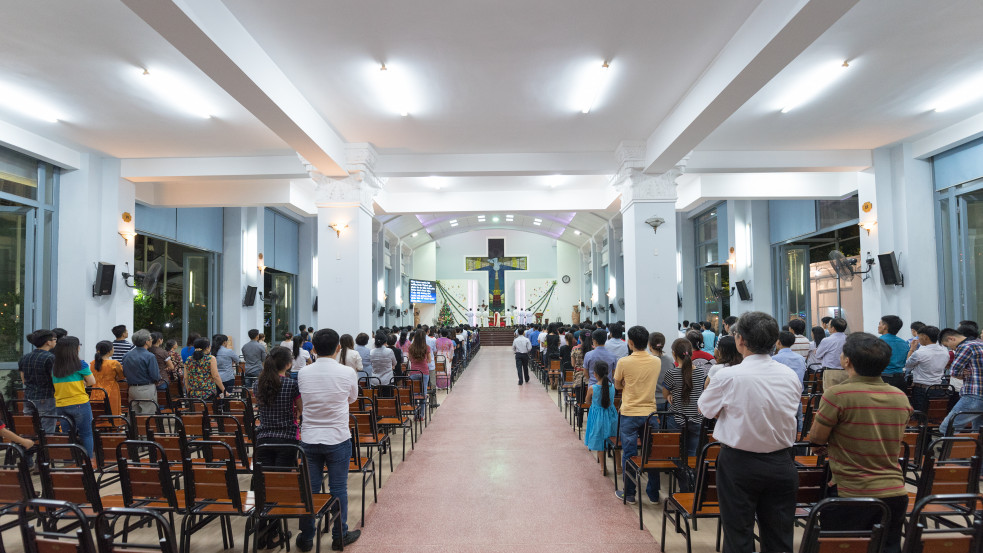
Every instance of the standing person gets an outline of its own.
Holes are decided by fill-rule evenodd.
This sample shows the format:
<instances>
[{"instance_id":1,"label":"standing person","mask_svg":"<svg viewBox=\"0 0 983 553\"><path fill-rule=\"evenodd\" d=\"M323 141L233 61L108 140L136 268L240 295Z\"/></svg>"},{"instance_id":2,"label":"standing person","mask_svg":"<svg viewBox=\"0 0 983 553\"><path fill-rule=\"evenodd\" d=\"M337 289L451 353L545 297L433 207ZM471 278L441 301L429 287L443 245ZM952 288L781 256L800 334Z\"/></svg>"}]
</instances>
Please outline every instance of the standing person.
<instances>
[{"instance_id":1,"label":"standing person","mask_svg":"<svg viewBox=\"0 0 983 553\"><path fill-rule=\"evenodd\" d=\"M810 354L806 361L807 368L813 367L815 365L819 365L817 354L818 347L826 337L825 330L820 326L814 326L811 330L812 339L810 343L811 349Z\"/></svg>"},{"instance_id":2,"label":"standing person","mask_svg":"<svg viewBox=\"0 0 983 553\"><path fill-rule=\"evenodd\" d=\"M360 534L359 530L348 531L347 521L348 509L348 472L352 449L351 434L349 428L349 405L358 398L358 379L356 374L335 359L339 351L340 338L333 329L323 329L316 332L312 341L318 358L315 363L301 371L298 380L302 403L301 447L305 454L310 475L311 493L321 493L326 468L329 493L340 501L341 531L336 526L332 528L332 549L339 549L356 541ZM312 550L315 533L315 522L313 517L303 517L300 522L300 532L295 544L301 552Z\"/></svg>"},{"instance_id":3,"label":"standing person","mask_svg":"<svg viewBox=\"0 0 983 553\"><path fill-rule=\"evenodd\" d=\"M387 346L388 335L381 330L376 333L374 341L374 348L370 350L369 359L369 364L372 370L372 375L379 379L382 385L390 385L392 381L394 371L397 366L397 361L394 354Z\"/></svg>"},{"instance_id":4,"label":"standing person","mask_svg":"<svg viewBox=\"0 0 983 553\"><path fill-rule=\"evenodd\" d=\"M57 338L52 331L45 329L37 330L27 337L29 342L36 348L22 357L18 362L21 381L24 386L24 398L30 401L25 405L25 412L30 415L36 411L39 417L55 415L56 408L52 378L54 355L51 351L57 343ZM47 418L42 420L42 429L47 433L54 433L56 425L54 419Z\"/></svg>"},{"instance_id":5,"label":"standing person","mask_svg":"<svg viewBox=\"0 0 983 553\"><path fill-rule=\"evenodd\" d=\"M661 369L661 359L651 356L646 350L650 333L643 326L632 326L628 332L628 345L631 353L617 362L614 378L615 389L622 390L621 418L620 426L622 449L622 459L621 464L623 473L628 459L637 454L637 443L650 414L656 410L655 393ZM646 491L650 501L656 504L659 500L659 479L656 472L650 470ZM624 490L615 492L617 498L631 504L635 503L635 484L624 474Z\"/></svg>"},{"instance_id":6,"label":"standing person","mask_svg":"<svg viewBox=\"0 0 983 553\"><path fill-rule=\"evenodd\" d=\"M905 390L905 383L904 372L905 364L910 347L907 341L896 335L903 329L903 322L900 317L893 315L884 315L878 323L878 331L881 339L889 345L892 351L890 361L883 374L884 381L901 390Z\"/></svg>"},{"instance_id":7,"label":"standing person","mask_svg":"<svg viewBox=\"0 0 983 553\"><path fill-rule=\"evenodd\" d=\"M846 336L847 322L841 318L836 318L829 322L830 331L818 346L815 354L816 360L823 368L823 390L827 389L845 380L847 376L842 370L840 359Z\"/></svg>"},{"instance_id":8,"label":"standing person","mask_svg":"<svg viewBox=\"0 0 983 553\"><path fill-rule=\"evenodd\" d=\"M716 334L711 328L710 322L704 321L700 323L701 327L701 332L703 343L702 351L712 355L716 344Z\"/></svg>"},{"instance_id":9,"label":"standing person","mask_svg":"<svg viewBox=\"0 0 983 553\"><path fill-rule=\"evenodd\" d=\"M343 365L350 367L357 373L363 370L363 361L361 356L355 349L355 343L353 337L349 334L345 334L340 337L340 347L339 362Z\"/></svg>"},{"instance_id":10,"label":"standing person","mask_svg":"<svg viewBox=\"0 0 983 553\"><path fill-rule=\"evenodd\" d=\"M663 369L664 379L663 397L671 404L671 411L675 414L666 422L669 429L685 429L686 440L684 445L687 456L696 457L703 418L697 406L698 400L706 385L707 379L707 372L705 368L695 366L692 360L693 352L691 342L686 339L676 339L670 347L675 365L670 365Z\"/></svg>"},{"instance_id":11,"label":"standing person","mask_svg":"<svg viewBox=\"0 0 983 553\"><path fill-rule=\"evenodd\" d=\"M411 379L416 380L422 380L424 393L428 388L430 378L429 369L430 362L433 356L432 350L426 341L426 331L422 329L415 332L413 341L408 351Z\"/></svg>"},{"instance_id":12,"label":"standing person","mask_svg":"<svg viewBox=\"0 0 983 553\"><path fill-rule=\"evenodd\" d=\"M703 416L717 419L713 435L722 445L717 464L717 481L725 550L729 553L749 553L754 551L754 526L757 518L760 532L760 552L793 551L793 526L798 480L792 449L796 436L796 413L800 409L801 383L794 371L770 358L769 354L778 338L779 328L776 320L764 312L749 312L742 315L732 329L738 350L744 357L742 364L719 370L699 399L698 406Z\"/></svg>"},{"instance_id":13,"label":"standing person","mask_svg":"<svg viewBox=\"0 0 983 553\"><path fill-rule=\"evenodd\" d=\"M831 333L831 324L833 317L826 316L821 318L821 325L827 338Z\"/></svg>"},{"instance_id":14,"label":"standing person","mask_svg":"<svg viewBox=\"0 0 983 553\"><path fill-rule=\"evenodd\" d=\"M516 367L518 378L518 386L529 381L529 359L532 348L531 342L524 334L524 328L520 325L517 329L517 334L512 343L512 348L515 358Z\"/></svg>"},{"instance_id":15,"label":"standing person","mask_svg":"<svg viewBox=\"0 0 983 553\"><path fill-rule=\"evenodd\" d=\"M628 346L623 337L624 330L622 326L618 324L615 324L610 326L610 336L604 344L604 348L611 352L618 359L625 357L629 354Z\"/></svg>"},{"instance_id":16,"label":"standing person","mask_svg":"<svg viewBox=\"0 0 983 553\"><path fill-rule=\"evenodd\" d=\"M164 344L163 348L167 353L170 359L173 369L169 371L168 378L169 380L178 382L183 384L184 369L184 365L179 352L177 349L177 341L173 339L168 339Z\"/></svg>"},{"instance_id":17,"label":"standing person","mask_svg":"<svg viewBox=\"0 0 983 553\"><path fill-rule=\"evenodd\" d=\"M599 462L604 463L605 445L609 437L617 434L618 413L614 406L615 391L608 376L608 367L605 362L601 361L594 365L595 377L599 383L594 385L586 391L585 402L590 405L584 437L584 442L589 451L596 451Z\"/></svg>"},{"instance_id":18,"label":"standing person","mask_svg":"<svg viewBox=\"0 0 983 553\"><path fill-rule=\"evenodd\" d=\"M293 335L289 332L285 332L283 336L284 338L280 345L280 346L288 349L292 348L292 343Z\"/></svg>"},{"instance_id":19,"label":"standing person","mask_svg":"<svg viewBox=\"0 0 983 553\"><path fill-rule=\"evenodd\" d=\"M167 390L167 381L171 379L171 375L174 373L175 369L168 352L162 347L164 342L163 334L158 332L151 332L151 347L147 349L154 355L158 364L158 370L161 378L156 385L159 390Z\"/></svg>"},{"instance_id":20,"label":"standing person","mask_svg":"<svg viewBox=\"0 0 983 553\"><path fill-rule=\"evenodd\" d=\"M257 402L260 425L256 431L257 445L298 444L298 416L302 410L301 396L296 379L289 376L288 372L292 367L294 358L287 348L275 346L264 361L263 369L252 389ZM261 462L265 466L291 466L295 463L294 450L287 448L277 450L257 452L254 461Z\"/></svg>"},{"instance_id":21,"label":"standing person","mask_svg":"<svg viewBox=\"0 0 983 553\"><path fill-rule=\"evenodd\" d=\"M596 377L593 368L594 362L603 361L608 364L610 370L617 376L617 366L619 359L612 351L608 350L605 346L607 339L607 331L603 329L598 329L589 334L589 338L592 344L590 351L585 354L583 363L587 373L588 385L593 386L596 382Z\"/></svg>"},{"instance_id":22,"label":"standing person","mask_svg":"<svg viewBox=\"0 0 983 553\"><path fill-rule=\"evenodd\" d=\"M791 350L805 359L809 359L815 351L815 347L805 335L806 325L805 321L798 319L789 320L789 325L790 331L794 333L795 340Z\"/></svg>"},{"instance_id":23,"label":"standing person","mask_svg":"<svg viewBox=\"0 0 983 553\"><path fill-rule=\"evenodd\" d=\"M387 338L387 345L393 353L396 360L396 364L393 371L393 376L405 376L405 372L403 369L403 352L397 344L397 337L395 333L393 334L389 334Z\"/></svg>"},{"instance_id":24,"label":"standing person","mask_svg":"<svg viewBox=\"0 0 983 553\"><path fill-rule=\"evenodd\" d=\"M884 552L900 553L902 532L909 500L898 456L907 423L912 411L905 394L883 379L882 372L888 365L893 354L890 346L870 333L855 333L846 338L843 350L842 367L849 377L846 381L824 391L809 437L809 443L828 444L828 460L834 486L828 490L827 495L845 497L874 497L887 504L891 516L885 534ZM823 511L822 527L829 530L868 530L880 517L863 516L858 510L834 507Z\"/></svg>"},{"instance_id":25,"label":"standing person","mask_svg":"<svg viewBox=\"0 0 983 553\"><path fill-rule=\"evenodd\" d=\"M113 343L105 340L97 343L95 356L91 366L94 371L95 386L104 390L106 395L101 391L93 389L90 401L103 401L108 394L108 401L111 412L107 415L121 415L121 397L118 381L125 378L121 364L112 359L113 349Z\"/></svg>"},{"instance_id":26,"label":"standing person","mask_svg":"<svg viewBox=\"0 0 983 553\"><path fill-rule=\"evenodd\" d=\"M311 354L302 347L304 340L303 336L297 335L292 340L292 367L290 373L290 377L296 379L301 370L312 363Z\"/></svg>"},{"instance_id":27,"label":"standing person","mask_svg":"<svg viewBox=\"0 0 983 553\"><path fill-rule=\"evenodd\" d=\"M736 341L731 333L726 336L722 336L718 341L715 357L716 363L711 366L707 372L707 386L709 382L721 369L740 364L743 360L741 353L737 350Z\"/></svg>"},{"instance_id":28,"label":"standing person","mask_svg":"<svg viewBox=\"0 0 983 553\"><path fill-rule=\"evenodd\" d=\"M223 382L219 374L215 357L211 355L211 346L208 340L200 337L194 344L194 352L186 363L186 385L188 397L201 399L208 401L224 396L226 392Z\"/></svg>"},{"instance_id":29,"label":"standing person","mask_svg":"<svg viewBox=\"0 0 983 553\"><path fill-rule=\"evenodd\" d=\"M183 362L187 362L187 361L194 353L195 349L194 344L201 336L197 333L191 332L193 333L189 333L187 341L185 347L181 349L180 355Z\"/></svg>"},{"instance_id":30,"label":"standing person","mask_svg":"<svg viewBox=\"0 0 983 553\"><path fill-rule=\"evenodd\" d=\"M977 327L964 324L955 329L946 329L941 332L941 343L956 354L950 366L950 373L953 378L963 380L959 399L940 425L940 430L944 435L950 432L954 433L960 430L968 424L972 424L973 432L978 431L983 415L971 414L962 415L963 412L983 412L983 341L979 341Z\"/></svg>"},{"instance_id":31,"label":"standing person","mask_svg":"<svg viewBox=\"0 0 983 553\"><path fill-rule=\"evenodd\" d=\"M244 364L244 376L243 380L244 386L248 389L253 389L256 382L263 369L265 360L267 356L267 351L265 345L259 341L259 329L250 329L247 334L249 341L241 347L241 351Z\"/></svg>"},{"instance_id":32,"label":"standing person","mask_svg":"<svg viewBox=\"0 0 983 553\"><path fill-rule=\"evenodd\" d=\"M369 341L369 334L362 332L355 337L355 349L359 354L363 363L363 371L368 364L368 360L370 351L367 346Z\"/></svg>"},{"instance_id":33,"label":"standing person","mask_svg":"<svg viewBox=\"0 0 983 553\"><path fill-rule=\"evenodd\" d=\"M797 336L789 331L781 331L775 345L776 353L771 358L787 366L793 370L803 383L806 370L805 359L794 348L797 342Z\"/></svg>"},{"instance_id":34,"label":"standing person","mask_svg":"<svg viewBox=\"0 0 983 553\"><path fill-rule=\"evenodd\" d=\"M113 360L121 362L126 353L133 349L136 345L126 340L129 336L129 335L126 325L117 325L111 329L112 332L115 338L113 342L114 351Z\"/></svg>"},{"instance_id":35,"label":"standing person","mask_svg":"<svg viewBox=\"0 0 983 553\"><path fill-rule=\"evenodd\" d=\"M722 335L731 335L731 328L736 322L738 318L735 316L729 316L724 319L723 324L724 330ZM719 337L718 340L719 343Z\"/></svg>"},{"instance_id":36,"label":"standing person","mask_svg":"<svg viewBox=\"0 0 983 553\"><path fill-rule=\"evenodd\" d=\"M236 368L238 364L238 359L232 350L227 347L229 340L228 336L221 334L215 334L213 338L210 350L216 361L218 373L222 381L222 390L230 390L235 384Z\"/></svg>"},{"instance_id":37,"label":"standing person","mask_svg":"<svg viewBox=\"0 0 983 553\"><path fill-rule=\"evenodd\" d=\"M530 327L526 335L532 345L532 349L530 353L530 358L534 360L540 359L540 346L539 337L540 333L537 327L534 323Z\"/></svg>"},{"instance_id":38,"label":"standing person","mask_svg":"<svg viewBox=\"0 0 983 553\"><path fill-rule=\"evenodd\" d=\"M694 365L709 373L711 366L717 362L712 352L708 354L705 348L705 343L703 334L694 330L687 332L686 339L690 341L693 348L692 359Z\"/></svg>"},{"instance_id":39,"label":"standing person","mask_svg":"<svg viewBox=\"0 0 983 553\"><path fill-rule=\"evenodd\" d=\"M70 336L59 339L53 350L54 360L52 371L52 378L57 415L69 418L72 422L80 445L85 449L91 460L93 455L92 413L85 387L95 385L95 380L87 364L79 358L80 344L78 338Z\"/></svg>"},{"instance_id":40,"label":"standing person","mask_svg":"<svg viewBox=\"0 0 983 553\"><path fill-rule=\"evenodd\" d=\"M154 414L157 410L156 404L157 398L157 384L161 377L157 357L149 351L151 343L151 335L149 331L142 329L135 332L133 336L133 347L123 358L121 363L128 386L128 397L130 401L142 400L132 408L137 414ZM154 402L153 406L146 402Z\"/></svg>"},{"instance_id":41,"label":"standing person","mask_svg":"<svg viewBox=\"0 0 983 553\"><path fill-rule=\"evenodd\" d=\"M940 331L937 327L923 325L917 332L918 341L912 344L911 350L905 365L905 371L912 376L912 387L911 404L914 409L923 413L927 413L929 403L928 388L942 383L942 378L950 360L949 352L942 345L938 344Z\"/></svg>"},{"instance_id":42,"label":"standing person","mask_svg":"<svg viewBox=\"0 0 983 553\"><path fill-rule=\"evenodd\" d=\"M651 355L660 359L660 372L655 397L658 412L659 411L665 411L667 406L667 400L663 394L665 374L668 369L674 366L674 362L672 357L664 351L666 343L666 338L661 332L652 332L649 336L648 348Z\"/></svg>"}]
</instances>

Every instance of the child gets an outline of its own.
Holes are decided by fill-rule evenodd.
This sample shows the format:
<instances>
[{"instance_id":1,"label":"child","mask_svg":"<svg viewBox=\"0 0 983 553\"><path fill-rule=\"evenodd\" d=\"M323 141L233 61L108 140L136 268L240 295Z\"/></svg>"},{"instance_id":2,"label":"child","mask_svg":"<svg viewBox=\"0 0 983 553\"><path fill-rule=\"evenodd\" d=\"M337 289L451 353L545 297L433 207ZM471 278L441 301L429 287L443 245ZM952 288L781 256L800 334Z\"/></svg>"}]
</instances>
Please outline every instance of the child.
<instances>
[{"instance_id":1,"label":"child","mask_svg":"<svg viewBox=\"0 0 983 553\"><path fill-rule=\"evenodd\" d=\"M34 446L34 442L30 439L24 438L7 429L2 419L0 419L0 438L4 442L15 444L20 446L26 450L31 448Z\"/></svg>"},{"instance_id":2,"label":"child","mask_svg":"<svg viewBox=\"0 0 983 553\"><path fill-rule=\"evenodd\" d=\"M598 461L603 463L604 443L608 438L617 434L618 413L613 404L614 402L615 391L608 377L609 367L605 361L596 361L593 368L598 383L587 390L585 401L591 405L589 410L585 433L585 443L590 451L597 451Z\"/></svg>"}]
</instances>

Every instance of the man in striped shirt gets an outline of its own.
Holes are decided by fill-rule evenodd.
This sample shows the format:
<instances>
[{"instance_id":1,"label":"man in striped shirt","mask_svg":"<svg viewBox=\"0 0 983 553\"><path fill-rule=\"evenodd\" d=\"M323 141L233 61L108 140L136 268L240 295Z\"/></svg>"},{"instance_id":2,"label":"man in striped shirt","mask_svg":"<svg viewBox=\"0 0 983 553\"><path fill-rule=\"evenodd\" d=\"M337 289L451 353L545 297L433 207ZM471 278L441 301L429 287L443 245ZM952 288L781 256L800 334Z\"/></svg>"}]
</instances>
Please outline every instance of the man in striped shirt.
<instances>
[{"instance_id":1,"label":"man in striped shirt","mask_svg":"<svg viewBox=\"0 0 983 553\"><path fill-rule=\"evenodd\" d=\"M115 339L112 343L113 345L113 350L112 359L118 362L122 362L123 357L131 350L134 349L134 345L126 339L129 337L127 327L124 325L118 325L112 328Z\"/></svg>"},{"instance_id":2,"label":"man in striped shirt","mask_svg":"<svg viewBox=\"0 0 983 553\"><path fill-rule=\"evenodd\" d=\"M882 340L870 334L857 332L846 337L840 362L849 379L825 390L808 440L813 444L828 444L828 459L835 487L830 489L831 495L845 497L872 497L885 501L890 511L890 520L886 534L885 553L901 553L901 535L908 503L908 497L898 459L905 427L912 410L905 393L883 381L881 374L891 360L891 348ZM840 507L829 509L821 522L824 529L857 530L871 528L875 518L853 509Z\"/></svg>"}]
</instances>

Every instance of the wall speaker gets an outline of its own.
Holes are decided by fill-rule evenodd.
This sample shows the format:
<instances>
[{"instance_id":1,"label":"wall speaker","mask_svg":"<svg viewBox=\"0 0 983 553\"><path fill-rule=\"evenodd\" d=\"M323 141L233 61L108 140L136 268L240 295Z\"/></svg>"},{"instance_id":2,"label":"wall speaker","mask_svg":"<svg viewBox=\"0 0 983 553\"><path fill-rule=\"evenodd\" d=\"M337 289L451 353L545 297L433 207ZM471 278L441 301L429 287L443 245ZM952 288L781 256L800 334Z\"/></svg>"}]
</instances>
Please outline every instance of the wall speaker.
<instances>
[{"instance_id":1,"label":"wall speaker","mask_svg":"<svg viewBox=\"0 0 983 553\"><path fill-rule=\"evenodd\" d=\"M243 306L249 307L254 305L256 297L257 291L257 286L247 286L243 301Z\"/></svg>"},{"instance_id":2,"label":"wall speaker","mask_svg":"<svg viewBox=\"0 0 983 553\"><path fill-rule=\"evenodd\" d=\"M113 286L115 274L115 264L103 262L98 262L96 276L92 292L94 296L98 296L111 295L113 290Z\"/></svg>"},{"instance_id":3,"label":"wall speaker","mask_svg":"<svg viewBox=\"0 0 983 553\"><path fill-rule=\"evenodd\" d=\"M885 254L879 254L878 257L884 284L889 285L904 286L904 279L902 274L899 269L897 258L893 251Z\"/></svg>"},{"instance_id":4,"label":"wall speaker","mask_svg":"<svg viewBox=\"0 0 983 553\"><path fill-rule=\"evenodd\" d=\"M740 280L735 283L737 290L739 296L741 301L748 301L751 299L751 295L748 289L747 284L745 280Z\"/></svg>"},{"instance_id":5,"label":"wall speaker","mask_svg":"<svg viewBox=\"0 0 983 553\"><path fill-rule=\"evenodd\" d=\"M315 296L314 302L312 308L313 313L318 311L318 296Z\"/></svg>"}]
</instances>

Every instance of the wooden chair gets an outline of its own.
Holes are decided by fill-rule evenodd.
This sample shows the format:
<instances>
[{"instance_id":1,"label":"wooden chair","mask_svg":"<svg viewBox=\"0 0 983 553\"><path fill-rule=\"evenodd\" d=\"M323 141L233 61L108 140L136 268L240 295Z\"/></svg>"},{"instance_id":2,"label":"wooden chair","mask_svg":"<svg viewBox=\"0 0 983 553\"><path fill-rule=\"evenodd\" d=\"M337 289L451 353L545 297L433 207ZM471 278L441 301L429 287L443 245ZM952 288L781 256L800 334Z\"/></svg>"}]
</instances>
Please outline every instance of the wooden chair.
<instances>
[{"instance_id":1,"label":"wooden chair","mask_svg":"<svg viewBox=\"0 0 983 553\"><path fill-rule=\"evenodd\" d=\"M686 436L686 431L685 427L679 431L659 429L656 424L652 424L654 419L653 414L648 417L642 433L642 446L640 450L641 455L636 455L627 460L625 464L625 477L635 483L638 498L637 503L639 507L639 521L640 529L644 529L642 521L641 476L644 471L668 472L670 477L669 494L674 488L674 484L677 473L681 466L685 466L685 454L683 447Z\"/></svg>"},{"instance_id":2,"label":"wooden chair","mask_svg":"<svg viewBox=\"0 0 983 553\"><path fill-rule=\"evenodd\" d=\"M979 478L981 458L979 454L980 446L975 439L964 437L950 437L936 439L927 448L916 492L909 492L908 514L910 514L918 502L931 495L966 494L976 494L979 490ZM923 510L923 514L939 517L944 515L969 516L964 507L958 504L950 505L942 505L938 502L934 502ZM947 451L951 451L955 446L964 444L971 445L977 453L966 459L953 459L943 460Z\"/></svg>"},{"instance_id":3,"label":"wooden chair","mask_svg":"<svg viewBox=\"0 0 983 553\"><path fill-rule=\"evenodd\" d=\"M223 550L235 547L231 520L233 516L246 518L244 551L248 550L249 540L254 533L253 504L252 494L240 491L233 453L226 443L215 441L198 440L188 443L188 454L183 460L185 491L184 517L180 533L182 541L180 549L184 552L191 552L191 535L218 518L222 532ZM202 462L194 462L190 456L195 453L201 454Z\"/></svg>"},{"instance_id":4,"label":"wooden chair","mask_svg":"<svg viewBox=\"0 0 983 553\"><path fill-rule=\"evenodd\" d=\"M377 411L377 424L388 434L397 429L402 429L402 460L405 460L405 440L407 432L410 431L411 443L411 449L414 449L415 438L413 421L409 417L404 415L400 407L400 388L393 388L393 397L380 397L376 399Z\"/></svg>"},{"instance_id":5,"label":"wooden chair","mask_svg":"<svg viewBox=\"0 0 983 553\"><path fill-rule=\"evenodd\" d=\"M337 525L338 535L342 534L342 522L340 501L330 494L312 494L310 478L305 455L299 446L278 444L257 446L257 452L267 448L272 449L293 448L295 452L296 461L290 466L284 467L265 466L257 461L253 467L253 487L255 491L255 507L253 516L256 520L258 529L264 527L263 522L272 521L283 524L288 519L309 516L314 518L316 531L315 544L319 553L322 530L326 526Z\"/></svg>"},{"instance_id":6,"label":"wooden chair","mask_svg":"<svg viewBox=\"0 0 983 553\"><path fill-rule=\"evenodd\" d=\"M955 397L958 395L955 389L951 386L938 385L929 387L926 391L929 399L929 404L925 414L927 424L937 428L949 413L954 402Z\"/></svg>"},{"instance_id":7,"label":"wooden chair","mask_svg":"<svg viewBox=\"0 0 983 553\"><path fill-rule=\"evenodd\" d=\"M123 416L105 415L94 420L93 429L93 440L98 486L102 488L111 485L119 480L119 475L117 459L115 455L117 445L132 438L131 430L128 418Z\"/></svg>"},{"instance_id":8,"label":"wooden chair","mask_svg":"<svg viewBox=\"0 0 983 553\"><path fill-rule=\"evenodd\" d=\"M799 553L880 553L883 549L885 534L890 516L889 510L884 502L873 498L828 498L819 502L812 511L807 521L801 542ZM875 520L871 528L858 530L843 530L823 529L821 523L823 510L843 508L857 509L858 514L868 510Z\"/></svg>"},{"instance_id":9,"label":"wooden chair","mask_svg":"<svg viewBox=\"0 0 983 553\"><path fill-rule=\"evenodd\" d=\"M435 355L436 379L435 387L438 389L450 390L452 386L451 373L451 363L447 360L447 356L445 354Z\"/></svg>"},{"instance_id":10,"label":"wooden chair","mask_svg":"<svg viewBox=\"0 0 983 553\"><path fill-rule=\"evenodd\" d=\"M619 415L618 417L615 436L608 437L604 444L605 453L603 457L602 475L607 475L606 463L609 456L612 458L612 472L615 491L617 492L619 488L619 483L617 465L617 456L622 450L620 434L621 417L619 408Z\"/></svg>"},{"instance_id":11,"label":"wooden chair","mask_svg":"<svg viewBox=\"0 0 983 553\"><path fill-rule=\"evenodd\" d=\"M175 489L175 481L180 473L173 473L165 451L160 445L154 442L135 440L120 442L116 448L116 457L119 467L121 490L118 502L128 508L138 507L144 509L167 514L172 528L174 524L174 514L183 513L184 501L184 491Z\"/></svg>"},{"instance_id":12,"label":"wooden chair","mask_svg":"<svg viewBox=\"0 0 983 553\"><path fill-rule=\"evenodd\" d=\"M46 499L71 502L88 515L93 515L110 506L123 506L122 501L109 496L104 500L100 494L89 458L86 452L81 446L74 444L58 444L39 446L39 467L41 476L42 496Z\"/></svg>"},{"instance_id":13,"label":"wooden chair","mask_svg":"<svg viewBox=\"0 0 983 553\"><path fill-rule=\"evenodd\" d=\"M5 420L6 425L9 430L25 438L30 439L38 443L42 434L41 422L39 413L33 401L22 399L13 399L6 402L7 414Z\"/></svg>"},{"instance_id":14,"label":"wooden chair","mask_svg":"<svg viewBox=\"0 0 983 553\"><path fill-rule=\"evenodd\" d=\"M362 457L359 430L359 426L355 418L350 413L350 429L352 436L352 453L349 466L349 473L358 473L362 475L362 492L361 519L360 526L364 527L365 505L367 480L371 477L373 485L373 490L374 502L377 502L377 492L375 476L375 467L371 456L367 457Z\"/></svg>"},{"instance_id":15,"label":"wooden chair","mask_svg":"<svg viewBox=\"0 0 983 553\"><path fill-rule=\"evenodd\" d=\"M139 508L109 508L98 514L95 521L96 533L96 539L100 553L135 553L145 551L159 551L163 553L179 553L177 542L173 530L173 524L164 519L159 513L151 510ZM121 517L126 527L131 519L135 519L136 526L152 525L156 531L157 541L150 543L138 543L127 533L125 529L117 531L116 525Z\"/></svg>"},{"instance_id":16,"label":"wooden chair","mask_svg":"<svg viewBox=\"0 0 983 553\"><path fill-rule=\"evenodd\" d=\"M380 464L382 461L383 453L388 451L391 468L391 473L394 469L392 457L391 444L388 434L380 429L377 420L375 410L368 412L351 412L350 415L356 421L360 438L360 446L366 448L367 453L374 449L378 451ZM379 476L379 488L382 489L381 474ZM367 454L371 458L372 454Z\"/></svg>"},{"instance_id":17,"label":"wooden chair","mask_svg":"<svg viewBox=\"0 0 983 553\"><path fill-rule=\"evenodd\" d=\"M10 515L17 515L21 505L26 499L33 499L37 497L28 466L27 454L21 446L5 443L0 443L0 452L4 453L0 458L2 462L0 466L0 518ZM15 520L0 524L0 551L5 551L2 538L2 532L18 527L19 522L15 516Z\"/></svg>"},{"instance_id":18,"label":"wooden chair","mask_svg":"<svg viewBox=\"0 0 983 553\"><path fill-rule=\"evenodd\" d=\"M700 451L699 457L700 461L696 475L694 492L670 493L664 501L661 541L661 551L665 552L666 524L671 515L676 515L673 523L676 533L684 532L687 548L687 553L692 553L690 521L693 520L693 530L696 530L697 520L703 518L718 519L717 536L717 550L720 550L720 511L717 494L715 466L721 443L716 442L706 444ZM683 524L682 532L680 528L681 520Z\"/></svg>"},{"instance_id":19,"label":"wooden chair","mask_svg":"<svg viewBox=\"0 0 983 553\"><path fill-rule=\"evenodd\" d=\"M25 553L59 553L63 551L78 553L97 553L89 529L89 521L84 509L68 501L44 499L31 499L22 503L19 509L20 529ZM59 522L69 522L61 528L58 527ZM31 524L36 518L40 524Z\"/></svg>"},{"instance_id":20,"label":"wooden chair","mask_svg":"<svg viewBox=\"0 0 983 553\"><path fill-rule=\"evenodd\" d=\"M971 524L965 527L952 525L929 527L923 514L932 511L932 505L950 506L956 504L965 504L968 511L973 511L973 505L983 501L983 496L976 494L948 494L946 495L933 495L923 498L913 507L906 531L902 553L979 553L983 548L983 520L978 516L974 517Z\"/></svg>"},{"instance_id":21,"label":"wooden chair","mask_svg":"<svg viewBox=\"0 0 983 553\"><path fill-rule=\"evenodd\" d=\"M562 360L558 359L549 359L547 374L550 387L557 386L561 375Z\"/></svg>"},{"instance_id":22,"label":"wooden chair","mask_svg":"<svg viewBox=\"0 0 983 553\"><path fill-rule=\"evenodd\" d=\"M251 472L252 460L249 454L242 425L236 417L228 415L213 415L209 416L210 423L206 435L206 440L222 442L229 446L234 456L238 473L247 474Z\"/></svg>"},{"instance_id":23,"label":"wooden chair","mask_svg":"<svg viewBox=\"0 0 983 553\"><path fill-rule=\"evenodd\" d=\"M104 420L99 418L105 416L118 415L121 413L113 413L112 408L110 404L108 392L103 388L99 387L86 387L86 392L90 398L89 404L92 411L93 421Z\"/></svg>"},{"instance_id":24,"label":"wooden chair","mask_svg":"<svg viewBox=\"0 0 983 553\"><path fill-rule=\"evenodd\" d=\"M803 416L803 420L802 431L800 432L798 441L805 441L806 437L811 429L813 421L821 399L821 395L814 394L810 396L803 396L801 400L801 405Z\"/></svg>"}]
</instances>

